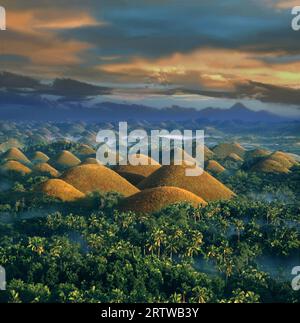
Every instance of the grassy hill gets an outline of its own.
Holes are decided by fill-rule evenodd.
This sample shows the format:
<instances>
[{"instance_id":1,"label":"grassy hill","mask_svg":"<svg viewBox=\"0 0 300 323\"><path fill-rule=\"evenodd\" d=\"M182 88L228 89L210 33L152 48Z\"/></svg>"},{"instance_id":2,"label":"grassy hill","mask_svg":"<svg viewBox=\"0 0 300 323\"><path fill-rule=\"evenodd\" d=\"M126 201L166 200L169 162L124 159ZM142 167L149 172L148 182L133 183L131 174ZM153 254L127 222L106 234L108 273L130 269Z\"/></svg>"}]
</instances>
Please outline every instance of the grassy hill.
<instances>
[{"instance_id":1,"label":"grassy hill","mask_svg":"<svg viewBox=\"0 0 300 323\"><path fill-rule=\"evenodd\" d=\"M53 197L65 202L72 202L76 200L81 199L85 197L85 194L84 194L71 185L62 180L58 179L51 179L47 181L38 186L37 190L45 195Z\"/></svg>"},{"instance_id":2,"label":"grassy hill","mask_svg":"<svg viewBox=\"0 0 300 323\"><path fill-rule=\"evenodd\" d=\"M166 206L181 202L187 202L191 204L196 207L200 205L206 205L207 203L201 198L192 193L177 187L156 187L158 188L147 189L125 199L121 205L120 208L121 211L132 211L138 213L152 213L160 210Z\"/></svg>"},{"instance_id":3,"label":"grassy hill","mask_svg":"<svg viewBox=\"0 0 300 323\"><path fill-rule=\"evenodd\" d=\"M211 175L204 171L202 175L198 176L186 176L186 166L177 166L172 165L168 166L163 166L139 184L138 187L142 190L150 188L158 187L163 186L169 186L181 188L191 192L202 198L207 201L227 199L233 198L235 194L227 187Z\"/></svg>"},{"instance_id":4,"label":"grassy hill","mask_svg":"<svg viewBox=\"0 0 300 323\"><path fill-rule=\"evenodd\" d=\"M97 165L89 164L75 167L67 171L63 174L62 179L76 188L82 192L86 193L95 191L108 192L114 191L119 193L125 196L130 196L140 191L125 179L118 174L112 170L102 165Z\"/></svg>"}]
</instances>

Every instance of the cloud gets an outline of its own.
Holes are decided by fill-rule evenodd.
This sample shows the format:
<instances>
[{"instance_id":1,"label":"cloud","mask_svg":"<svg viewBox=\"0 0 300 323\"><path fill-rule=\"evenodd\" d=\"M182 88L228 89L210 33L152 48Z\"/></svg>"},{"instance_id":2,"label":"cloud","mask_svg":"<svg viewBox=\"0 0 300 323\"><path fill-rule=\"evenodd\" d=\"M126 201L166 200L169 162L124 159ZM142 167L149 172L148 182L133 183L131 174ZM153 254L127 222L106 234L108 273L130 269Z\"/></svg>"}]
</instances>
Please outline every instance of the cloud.
<instances>
[{"instance_id":1,"label":"cloud","mask_svg":"<svg viewBox=\"0 0 300 323\"><path fill-rule=\"evenodd\" d=\"M62 36L60 31L65 30L71 30L79 28L85 28L88 26L96 26L100 28L104 23L93 18L88 11L56 8L46 9L39 9L10 10L7 15L7 31L1 34L1 42L5 45L1 49L1 57L0 64L5 68L6 60L11 67L11 58L15 56L23 57L23 65L21 60L16 62L16 72L22 66L23 72L38 74L46 74L50 76L60 75L67 71L71 68L83 62L83 53L92 48L92 45L87 42L74 39L67 39ZM24 60L30 61L25 64Z\"/></svg>"},{"instance_id":2,"label":"cloud","mask_svg":"<svg viewBox=\"0 0 300 323\"><path fill-rule=\"evenodd\" d=\"M107 94L110 94L111 90L109 88L78 81L73 79L56 79L46 84L43 83L39 80L33 77L7 72L0 72L0 90L1 96L5 95L11 99L17 99L18 101L22 100L22 95L26 94L28 99L28 94L31 94L33 98L39 95L52 95L61 97L68 100L88 99L89 97Z\"/></svg>"},{"instance_id":3,"label":"cloud","mask_svg":"<svg viewBox=\"0 0 300 323\"><path fill-rule=\"evenodd\" d=\"M112 74L121 79L126 75L128 80L144 83L148 80L155 83L180 85L188 87L207 89L213 88L223 90L227 90L234 87L237 82L243 82L250 79L254 79L258 82L265 83L272 83L276 85L298 86L300 80L300 76L298 72L300 69L300 62L287 61L282 60L272 64L272 59L285 56L285 52L272 53L274 52L257 53L227 49L206 48L200 49L188 54L176 53L166 57L158 59L153 59L135 58L126 63L115 63L97 66L99 70L108 74Z\"/></svg>"},{"instance_id":4,"label":"cloud","mask_svg":"<svg viewBox=\"0 0 300 323\"><path fill-rule=\"evenodd\" d=\"M291 9L296 6L299 6L299 1L297 0L269 0L269 3L273 5L275 8L282 9Z\"/></svg>"},{"instance_id":5,"label":"cloud","mask_svg":"<svg viewBox=\"0 0 300 323\"><path fill-rule=\"evenodd\" d=\"M292 91L299 87L300 49L299 35L291 29L291 13L288 6L294 6L294 2L287 0L255 0L251 1L221 0L184 1L180 0L88 0L84 1L76 0L46 0L37 2L33 0L2 0L1 4L7 8L8 20L8 31L1 34L1 42L0 69L35 75L44 79L59 79L76 78L82 81L122 84L133 87L137 84L156 84L166 86L173 85L190 90L237 95L245 92L254 97L257 86L252 89L253 84L266 84L285 89L289 87ZM271 99L271 92L260 86L257 92L261 97Z\"/></svg>"}]
</instances>

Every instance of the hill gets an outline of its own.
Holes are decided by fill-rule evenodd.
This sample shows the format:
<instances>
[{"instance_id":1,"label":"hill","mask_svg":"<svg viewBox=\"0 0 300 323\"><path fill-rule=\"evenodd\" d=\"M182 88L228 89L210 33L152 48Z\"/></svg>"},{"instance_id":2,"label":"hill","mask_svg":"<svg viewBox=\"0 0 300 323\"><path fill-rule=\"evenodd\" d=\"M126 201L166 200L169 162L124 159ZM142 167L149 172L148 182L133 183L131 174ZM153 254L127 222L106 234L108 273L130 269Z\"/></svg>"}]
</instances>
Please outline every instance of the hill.
<instances>
[{"instance_id":1,"label":"hill","mask_svg":"<svg viewBox=\"0 0 300 323\"><path fill-rule=\"evenodd\" d=\"M96 158L89 158L91 157L87 158L81 163L81 165L92 164L98 165L99 164Z\"/></svg>"},{"instance_id":2,"label":"hill","mask_svg":"<svg viewBox=\"0 0 300 323\"><path fill-rule=\"evenodd\" d=\"M49 163L52 166L56 168L64 170L65 169L71 168L80 164L81 162L75 155L70 152L66 150L65 150L61 152L55 157L56 158L50 160Z\"/></svg>"},{"instance_id":3,"label":"hill","mask_svg":"<svg viewBox=\"0 0 300 323\"><path fill-rule=\"evenodd\" d=\"M230 153L225 159L229 161L238 162L243 162L243 158L241 158L238 154L234 153Z\"/></svg>"},{"instance_id":4,"label":"hill","mask_svg":"<svg viewBox=\"0 0 300 323\"><path fill-rule=\"evenodd\" d=\"M24 146L16 139L11 138L6 141L1 143L0 146L0 153L3 153L10 149L16 147L14 148L18 148L20 149Z\"/></svg>"},{"instance_id":5,"label":"hill","mask_svg":"<svg viewBox=\"0 0 300 323\"><path fill-rule=\"evenodd\" d=\"M127 197L134 194L138 192L139 190L125 179L118 174L112 170L102 165L97 165L89 164L85 165L77 166L67 171L63 174L62 179L76 188L82 192L86 193L95 191L108 192L114 191L119 193Z\"/></svg>"},{"instance_id":6,"label":"hill","mask_svg":"<svg viewBox=\"0 0 300 323\"><path fill-rule=\"evenodd\" d=\"M271 153L270 151L263 149L256 149L248 151L247 151L245 155L245 158L248 159L254 159L258 158L265 157L269 156Z\"/></svg>"},{"instance_id":7,"label":"hill","mask_svg":"<svg viewBox=\"0 0 300 323\"><path fill-rule=\"evenodd\" d=\"M203 199L188 191L175 187L159 187L157 188L147 189L127 198L122 202L120 206L120 210L125 212L128 211L132 211L138 213L152 213L160 210L165 207L176 203L183 202L187 202L191 204L196 207L200 205L203 206L207 204Z\"/></svg>"},{"instance_id":8,"label":"hill","mask_svg":"<svg viewBox=\"0 0 300 323\"><path fill-rule=\"evenodd\" d=\"M91 147L90 146L85 144L81 144L79 148L76 151L76 153L83 157L94 156L96 155L96 151Z\"/></svg>"},{"instance_id":9,"label":"hill","mask_svg":"<svg viewBox=\"0 0 300 323\"><path fill-rule=\"evenodd\" d=\"M123 177L127 179L128 181L134 185L138 184L140 182L144 179L151 175L154 172L162 166L157 162L151 158L142 154L140 154L136 156L141 164L142 165L118 165L114 167L113 166L113 170Z\"/></svg>"},{"instance_id":10,"label":"hill","mask_svg":"<svg viewBox=\"0 0 300 323\"><path fill-rule=\"evenodd\" d=\"M206 169L206 170L213 174L219 174L225 171L226 170L221 164L214 160L210 160L207 162Z\"/></svg>"},{"instance_id":11,"label":"hill","mask_svg":"<svg viewBox=\"0 0 300 323\"><path fill-rule=\"evenodd\" d=\"M281 173L285 174L289 173L289 169L283 166L283 165L276 161L269 158L268 158L260 161L254 165L252 166L250 170L255 172L272 173Z\"/></svg>"},{"instance_id":12,"label":"hill","mask_svg":"<svg viewBox=\"0 0 300 323\"><path fill-rule=\"evenodd\" d=\"M224 159L233 153L239 156L239 157L243 157L245 153L245 150L240 144L236 143L222 143L213 148L213 151L218 158L223 159Z\"/></svg>"},{"instance_id":13,"label":"hill","mask_svg":"<svg viewBox=\"0 0 300 323\"><path fill-rule=\"evenodd\" d=\"M31 159L33 163L47 163L50 159L47 155L42 152L38 151L34 153Z\"/></svg>"},{"instance_id":14,"label":"hill","mask_svg":"<svg viewBox=\"0 0 300 323\"><path fill-rule=\"evenodd\" d=\"M10 173L10 172L19 174L20 175L26 175L31 173L32 172L31 169L30 169L23 164L18 161L10 160L1 165L0 167L0 171L3 173Z\"/></svg>"},{"instance_id":15,"label":"hill","mask_svg":"<svg viewBox=\"0 0 300 323\"><path fill-rule=\"evenodd\" d=\"M204 158L205 161L212 159L214 156L214 152L211 150L206 146L204 146ZM201 146L199 147L196 148L201 152L202 148L203 149Z\"/></svg>"},{"instance_id":16,"label":"hill","mask_svg":"<svg viewBox=\"0 0 300 323\"><path fill-rule=\"evenodd\" d=\"M81 199L85 197L85 194L84 194L72 186L62 180L58 179L51 179L39 185L37 189L40 192L44 194L58 199L65 202L72 202L76 200Z\"/></svg>"},{"instance_id":17,"label":"hill","mask_svg":"<svg viewBox=\"0 0 300 323\"><path fill-rule=\"evenodd\" d=\"M60 175L60 173L54 168L47 163L37 163L33 168L34 171L41 174L50 175L52 177L59 177Z\"/></svg>"},{"instance_id":18,"label":"hill","mask_svg":"<svg viewBox=\"0 0 300 323\"><path fill-rule=\"evenodd\" d=\"M272 154L271 154L269 158L272 160L276 161L284 167L288 168L288 169L297 164L297 162L294 158L289 155L285 153L280 151L277 151Z\"/></svg>"},{"instance_id":19,"label":"hill","mask_svg":"<svg viewBox=\"0 0 300 323\"><path fill-rule=\"evenodd\" d=\"M31 164L30 160L23 154L23 152L17 148L12 148L8 150L2 155L2 160L6 161L15 160L13 161L18 161L24 164Z\"/></svg>"},{"instance_id":20,"label":"hill","mask_svg":"<svg viewBox=\"0 0 300 323\"><path fill-rule=\"evenodd\" d=\"M169 186L181 188L191 192L202 198L207 201L220 200L225 199L229 199L235 196L233 192L223 184L211 175L204 171L202 175L196 177L186 176L186 166L177 166L171 165L169 166L163 166L147 178L141 182L138 186L141 190L163 186Z\"/></svg>"}]
</instances>

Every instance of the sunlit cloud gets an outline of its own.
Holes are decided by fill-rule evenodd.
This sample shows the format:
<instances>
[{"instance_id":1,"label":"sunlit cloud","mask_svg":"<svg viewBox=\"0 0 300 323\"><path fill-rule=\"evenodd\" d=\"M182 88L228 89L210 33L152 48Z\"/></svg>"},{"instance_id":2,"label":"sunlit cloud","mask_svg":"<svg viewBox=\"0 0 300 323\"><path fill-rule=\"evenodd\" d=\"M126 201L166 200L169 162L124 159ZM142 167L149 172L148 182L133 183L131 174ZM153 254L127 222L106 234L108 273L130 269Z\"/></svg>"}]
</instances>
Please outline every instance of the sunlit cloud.
<instances>
[{"instance_id":1,"label":"sunlit cloud","mask_svg":"<svg viewBox=\"0 0 300 323\"><path fill-rule=\"evenodd\" d=\"M1 40L5 45L1 50L1 55L17 55L28 59L32 66L23 68L33 71L43 71L48 70L52 75L55 70L54 66L66 67L78 64L82 62L82 53L92 47L90 43L73 39L63 39L57 31L64 29L72 29L87 26L100 26L105 23L96 21L88 12L81 11L52 9L48 10L36 9L38 10L13 10L9 12L7 19L7 33L1 35Z\"/></svg>"},{"instance_id":2,"label":"sunlit cloud","mask_svg":"<svg viewBox=\"0 0 300 323\"><path fill-rule=\"evenodd\" d=\"M296 86L300 80L299 69L300 71L300 63L290 62L273 64L266 61L267 58L272 58L285 54L283 53L257 53L242 51L207 48L186 54L176 53L168 57L155 60L148 60L141 58L135 58L131 61L126 63L109 64L97 67L102 71L117 75L126 75L136 81L148 78L159 83L182 84L197 87L228 89L232 87L234 83L245 81L249 79L261 82L275 84L284 84L290 86Z\"/></svg>"},{"instance_id":3,"label":"sunlit cloud","mask_svg":"<svg viewBox=\"0 0 300 323\"><path fill-rule=\"evenodd\" d=\"M300 4L299 0L272 0L273 3L276 8L283 9L291 9L296 6L299 6Z\"/></svg>"}]
</instances>

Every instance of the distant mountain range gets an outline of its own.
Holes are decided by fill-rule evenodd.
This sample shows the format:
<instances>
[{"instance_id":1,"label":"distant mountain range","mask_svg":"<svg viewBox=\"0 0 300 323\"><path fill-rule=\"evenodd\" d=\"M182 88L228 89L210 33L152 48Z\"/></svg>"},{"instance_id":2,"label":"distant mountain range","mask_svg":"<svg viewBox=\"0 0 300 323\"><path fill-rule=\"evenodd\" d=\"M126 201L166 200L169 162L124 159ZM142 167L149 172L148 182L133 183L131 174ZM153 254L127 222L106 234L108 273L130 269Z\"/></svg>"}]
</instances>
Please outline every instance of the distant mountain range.
<instances>
[{"instance_id":1,"label":"distant mountain range","mask_svg":"<svg viewBox=\"0 0 300 323\"><path fill-rule=\"evenodd\" d=\"M106 122L130 120L140 121L145 120L154 122L167 121L184 121L189 120L225 122L234 121L246 122L250 123L261 122L271 123L284 121L288 121L288 119L266 111L254 111L245 107L242 103L237 103L229 109L209 108L202 110L174 106L160 109L137 104L115 103L109 102L92 104L91 99L105 94L109 94L111 89L69 79L56 79L52 83L46 84L32 78L5 72L0 73L0 119L14 121L54 121L52 122L67 121Z\"/></svg>"},{"instance_id":2,"label":"distant mountain range","mask_svg":"<svg viewBox=\"0 0 300 323\"><path fill-rule=\"evenodd\" d=\"M2 92L0 95L0 119L14 121L75 121L98 122L105 122L131 120L140 121L138 120L156 121L181 121L192 120L225 121L260 122L275 123L289 120L266 111L262 111L256 112L249 109L239 103L228 109L209 108L202 110L197 110L192 108L174 107L160 109L139 105L122 104L107 102L90 107L85 106L83 102L74 103L53 101L48 99L36 97L20 97L11 101L3 99Z\"/></svg>"}]
</instances>

